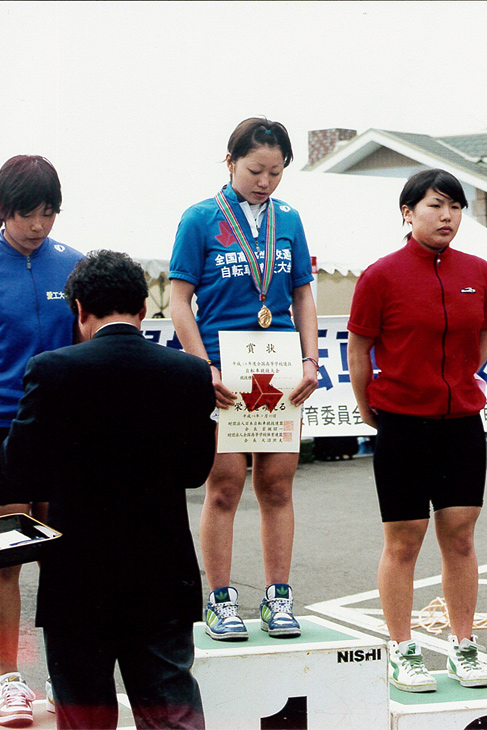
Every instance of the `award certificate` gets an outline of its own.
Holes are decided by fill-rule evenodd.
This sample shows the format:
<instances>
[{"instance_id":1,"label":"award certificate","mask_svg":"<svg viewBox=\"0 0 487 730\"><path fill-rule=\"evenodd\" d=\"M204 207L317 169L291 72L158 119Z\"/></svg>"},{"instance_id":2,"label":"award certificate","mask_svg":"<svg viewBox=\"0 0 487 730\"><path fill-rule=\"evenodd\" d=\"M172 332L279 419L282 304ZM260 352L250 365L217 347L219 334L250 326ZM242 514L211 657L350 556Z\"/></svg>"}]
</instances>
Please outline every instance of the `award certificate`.
<instances>
[{"instance_id":1,"label":"award certificate","mask_svg":"<svg viewBox=\"0 0 487 730\"><path fill-rule=\"evenodd\" d=\"M292 406L288 397L302 379L302 358L298 332L266 331L221 331L219 335L221 356L222 378L224 385L237 395L237 399L229 409L219 408L218 453L255 452L300 452L301 407Z\"/></svg>"}]
</instances>

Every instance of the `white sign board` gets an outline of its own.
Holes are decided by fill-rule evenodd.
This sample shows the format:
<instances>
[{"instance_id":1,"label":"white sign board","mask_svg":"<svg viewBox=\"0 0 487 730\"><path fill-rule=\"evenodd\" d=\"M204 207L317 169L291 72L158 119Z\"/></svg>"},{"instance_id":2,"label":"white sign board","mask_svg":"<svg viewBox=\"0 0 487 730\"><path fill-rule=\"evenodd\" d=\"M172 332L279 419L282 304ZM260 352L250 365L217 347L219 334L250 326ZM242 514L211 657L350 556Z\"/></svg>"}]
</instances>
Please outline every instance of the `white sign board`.
<instances>
[{"instance_id":1,"label":"white sign board","mask_svg":"<svg viewBox=\"0 0 487 730\"><path fill-rule=\"evenodd\" d=\"M348 316L330 316L328 317L318 317L318 336L319 358L318 388L304 404L303 413L303 437L328 436L360 436L375 435L376 431L362 422L351 386L347 357L348 332L347 327Z\"/></svg>"}]
</instances>

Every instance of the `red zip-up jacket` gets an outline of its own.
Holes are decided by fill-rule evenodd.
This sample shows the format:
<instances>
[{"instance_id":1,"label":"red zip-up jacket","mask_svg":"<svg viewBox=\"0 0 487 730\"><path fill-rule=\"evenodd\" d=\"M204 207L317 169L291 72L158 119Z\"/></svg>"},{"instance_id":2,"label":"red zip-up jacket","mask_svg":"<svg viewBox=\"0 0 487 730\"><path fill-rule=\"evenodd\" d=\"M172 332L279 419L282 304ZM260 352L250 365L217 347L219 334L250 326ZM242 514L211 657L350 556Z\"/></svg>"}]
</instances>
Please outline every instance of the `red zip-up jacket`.
<instances>
[{"instance_id":1,"label":"red zip-up jacket","mask_svg":"<svg viewBox=\"0 0 487 730\"><path fill-rule=\"evenodd\" d=\"M371 407L390 412L434 418L443 417L461 417L476 414L485 406L485 398L474 377L480 360L479 336L482 329L487 329L487 260L449 248L440 253L430 252L411 237L406 246L369 266L359 278L354 294L348 328L351 332L375 339L375 357L380 373L368 386L366 396Z\"/></svg>"}]
</instances>

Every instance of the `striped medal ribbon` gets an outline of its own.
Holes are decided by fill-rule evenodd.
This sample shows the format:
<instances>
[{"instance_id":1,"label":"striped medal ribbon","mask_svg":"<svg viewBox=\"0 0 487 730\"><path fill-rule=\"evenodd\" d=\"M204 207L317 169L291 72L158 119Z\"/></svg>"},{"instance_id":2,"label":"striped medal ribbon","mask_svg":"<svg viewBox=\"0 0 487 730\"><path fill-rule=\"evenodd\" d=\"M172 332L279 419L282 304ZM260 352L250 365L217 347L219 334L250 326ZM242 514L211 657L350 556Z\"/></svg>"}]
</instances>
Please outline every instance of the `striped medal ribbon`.
<instances>
[{"instance_id":1,"label":"striped medal ribbon","mask_svg":"<svg viewBox=\"0 0 487 730\"><path fill-rule=\"evenodd\" d=\"M220 190L215 197L216 202L230 227L248 262L252 278L257 289L262 306L257 315L257 319L261 328L268 328L272 321L272 313L265 304L267 294L273 274L276 253L275 234L275 216L274 205L271 199L268 200L268 213L266 231L264 268L262 274L256 257L235 215L223 194Z\"/></svg>"}]
</instances>

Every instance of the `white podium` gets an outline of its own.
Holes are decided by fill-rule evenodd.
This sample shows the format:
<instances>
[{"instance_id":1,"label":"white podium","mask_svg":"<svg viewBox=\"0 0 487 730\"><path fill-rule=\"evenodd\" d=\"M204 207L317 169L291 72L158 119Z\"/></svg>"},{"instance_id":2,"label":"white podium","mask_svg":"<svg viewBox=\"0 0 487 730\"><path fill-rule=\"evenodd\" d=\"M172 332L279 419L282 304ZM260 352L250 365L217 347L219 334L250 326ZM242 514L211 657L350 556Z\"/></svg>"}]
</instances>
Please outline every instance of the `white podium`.
<instances>
[{"instance_id":1,"label":"white podium","mask_svg":"<svg viewBox=\"0 0 487 730\"><path fill-rule=\"evenodd\" d=\"M431 672L437 680L437 691L433 693L408 693L402 692L391 686L391 730L464 730L472 728L487 728L487 688L464 688L457 681L449 679L446 670L442 672ZM484 717L482 724L477 722Z\"/></svg>"},{"instance_id":2,"label":"white podium","mask_svg":"<svg viewBox=\"0 0 487 730\"><path fill-rule=\"evenodd\" d=\"M302 630L300 638L276 639L261 630L259 620L246 621L250 640L243 642L217 642L206 636L202 622L195 626L195 661L193 670L200 686L208 730L260 730L285 726L286 707L299 713L299 723L288 726L312 730L390 730L389 698L386 642L313 616L298 617ZM284 724L276 722L279 715L284 718Z\"/></svg>"}]
</instances>

